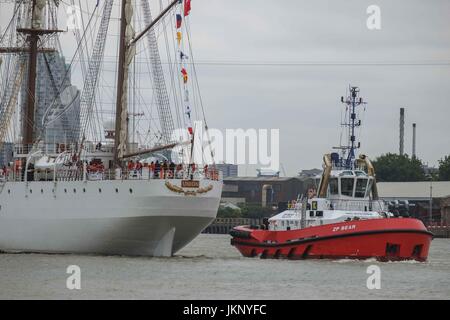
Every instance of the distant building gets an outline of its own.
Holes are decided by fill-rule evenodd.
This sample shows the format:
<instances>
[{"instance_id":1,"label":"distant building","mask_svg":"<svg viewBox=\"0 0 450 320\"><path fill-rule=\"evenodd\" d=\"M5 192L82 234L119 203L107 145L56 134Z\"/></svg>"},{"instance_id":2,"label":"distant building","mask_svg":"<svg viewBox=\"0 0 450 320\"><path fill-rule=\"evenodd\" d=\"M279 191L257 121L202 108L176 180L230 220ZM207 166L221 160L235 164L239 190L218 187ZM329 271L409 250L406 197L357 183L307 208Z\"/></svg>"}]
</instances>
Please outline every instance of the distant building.
<instances>
[{"instance_id":1,"label":"distant building","mask_svg":"<svg viewBox=\"0 0 450 320\"><path fill-rule=\"evenodd\" d=\"M299 178L304 179L312 179L319 175L321 175L323 170L314 168L315 169L302 170L302 171L298 173Z\"/></svg>"},{"instance_id":2,"label":"distant building","mask_svg":"<svg viewBox=\"0 0 450 320\"><path fill-rule=\"evenodd\" d=\"M63 143L68 144L77 142L79 137L80 127L80 92L76 87L71 85L71 74L69 65L66 64L64 57L57 52L49 53L39 53L37 61L36 98L35 128L34 133L35 138L39 137L45 140L47 144ZM25 107L27 100L27 81L22 82L21 96L22 106Z\"/></svg>"},{"instance_id":3,"label":"distant building","mask_svg":"<svg viewBox=\"0 0 450 320\"><path fill-rule=\"evenodd\" d=\"M4 166L8 166L8 163L12 161L13 161L13 143L9 142L6 142L2 144L0 151L0 168Z\"/></svg>"},{"instance_id":4,"label":"distant building","mask_svg":"<svg viewBox=\"0 0 450 320\"><path fill-rule=\"evenodd\" d=\"M439 175L439 169L435 167L431 167L427 165L425 165L424 164L423 169L425 176L430 177L436 176Z\"/></svg>"},{"instance_id":5,"label":"distant building","mask_svg":"<svg viewBox=\"0 0 450 320\"><path fill-rule=\"evenodd\" d=\"M223 178L232 177L237 177L238 175L238 165L232 164L216 164L216 168L223 173Z\"/></svg>"},{"instance_id":6,"label":"distant building","mask_svg":"<svg viewBox=\"0 0 450 320\"><path fill-rule=\"evenodd\" d=\"M441 223L444 225L450 226L450 194L449 196L442 198L441 201L440 205L441 209Z\"/></svg>"},{"instance_id":7,"label":"distant building","mask_svg":"<svg viewBox=\"0 0 450 320\"><path fill-rule=\"evenodd\" d=\"M233 210L241 211L241 208L238 206L232 203L226 202L221 202L220 205L221 208L229 208Z\"/></svg>"},{"instance_id":8,"label":"distant building","mask_svg":"<svg viewBox=\"0 0 450 320\"><path fill-rule=\"evenodd\" d=\"M263 206L281 206L289 201L297 199L298 195L304 193L308 187L307 183L301 180L297 177L262 177L234 177L224 178L224 185L222 193L222 201L235 204L243 203L250 204L255 204Z\"/></svg>"},{"instance_id":9,"label":"distant building","mask_svg":"<svg viewBox=\"0 0 450 320\"><path fill-rule=\"evenodd\" d=\"M279 177L280 172L278 171L273 170L264 168L259 168L261 169L256 169L257 173L257 177Z\"/></svg>"},{"instance_id":10,"label":"distant building","mask_svg":"<svg viewBox=\"0 0 450 320\"><path fill-rule=\"evenodd\" d=\"M408 200L409 203L413 205L410 211L411 215L428 223L430 216L430 198L432 202L432 218L434 223L446 222L450 222L450 216L448 215L450 211L449 201L450 195L450 181L423 181L419 182L378 182L377 184L379 196L382 199L387 201L398 200Z\"/></svg>"}]
</instances>

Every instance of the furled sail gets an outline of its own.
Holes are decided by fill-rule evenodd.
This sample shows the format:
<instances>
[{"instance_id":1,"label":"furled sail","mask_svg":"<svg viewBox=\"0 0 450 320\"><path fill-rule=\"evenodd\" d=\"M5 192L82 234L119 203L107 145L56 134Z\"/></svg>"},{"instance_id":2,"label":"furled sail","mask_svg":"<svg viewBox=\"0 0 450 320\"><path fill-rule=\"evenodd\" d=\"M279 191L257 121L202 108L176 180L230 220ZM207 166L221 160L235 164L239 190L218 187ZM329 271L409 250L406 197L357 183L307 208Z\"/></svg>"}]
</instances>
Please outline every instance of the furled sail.
<instances>
[{"instance_id":1,"label":"furled sail","mask_svg":"<svg viewBox=\"0 0 450 320\"><path fill-rule=\"evenodd\" d=\"M117 84L122 86L122 95L120 99L121 107L120 122L121 122L118 142L117 153L119 159L125 155L126 149L128 131L127 128L127 115L128 83L128 79L129 67L136 53L135 44L130 44L131 40L135 37L135 32L131 24L133 15L133 11L132 0L123 0L126 1L125 8L125 22L126 24L125 41L126 46L125 57L122 67L124 71L124 76L122 84Z\"/></svg>"}]
</instances>

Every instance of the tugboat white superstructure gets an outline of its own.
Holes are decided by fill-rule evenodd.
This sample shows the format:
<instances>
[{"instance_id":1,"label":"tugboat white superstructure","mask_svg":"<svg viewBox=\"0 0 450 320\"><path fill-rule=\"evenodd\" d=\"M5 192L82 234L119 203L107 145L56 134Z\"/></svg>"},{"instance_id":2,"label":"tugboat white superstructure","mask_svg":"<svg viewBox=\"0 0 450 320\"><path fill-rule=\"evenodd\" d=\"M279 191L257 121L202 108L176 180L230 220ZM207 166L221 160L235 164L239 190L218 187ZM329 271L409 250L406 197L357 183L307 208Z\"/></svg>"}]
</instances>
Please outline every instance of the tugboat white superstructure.
<instances>
[{"instance_id":1,"label":"tugboat white superstructure","mask_svg":"<svg viewBox=\"0 0 450 320\"><path fill-rule=\"evenodd\" d=\"M81 109L80 139L73 144L62 141L46 141L36 131L36 101L37 55L53 51L44 47L44 37L62 31L54 29L44 29L44 15L50 21L55 18L53 10L57 3L38 0L16 2L12 21L20 21L26 26L17 26L17 32L26 36L22 48L0 48L0 53L10 54L8 64L20 71L8 81L13 81L7 94L2 95L0 119L1 142L4 143L22 79L27 78L27 102L21 111L21 143L14 143L14 161L0 169L0 251L13 252L85 253L160 256L171 256L194 238L215 219L221 195L222 183L218 172L212 167L199 168L192 160L195 131L191 125L186 72L180 30L177 35L178 46L176 67L181 71L178 81L184 89L177 92L186 107L184 124L187 139L175 141L170 137L173 126L170 110L164 105L169 103L163 76L153 29L155 25L170 13L177 17L176 28L181 30L181 15L186 21L191 5L174 0L155 19L151 19L147 0L141 0L146 26L140 34L135 35L132 26L133 0L121 0L120 5L120 36L115 109L115 129L107 130L106 140L91 142L87 137L89 118L95 111L93 98L107 32L107 28L114 0L103 1L103 17L89 64L81 103L90 102ZM131 99L128 95L134 88L128 88L130 66L136 51L136 43L146 38L150 47L151 73L161 124L160 140L148 148L128 141L128 119L134 115L127 106ZM60 116L68 110L51 110L45 115ZM181 154L181 161L170 157L174 154ZM82 37L79 47L88 42ZM179 148L177 153L169 153L173 148ZM98 2L92 14L98 9ZM192 152L186 157L186 150ZM16 30L8 30L13 35Z\"/></svg>"}]
</instances>

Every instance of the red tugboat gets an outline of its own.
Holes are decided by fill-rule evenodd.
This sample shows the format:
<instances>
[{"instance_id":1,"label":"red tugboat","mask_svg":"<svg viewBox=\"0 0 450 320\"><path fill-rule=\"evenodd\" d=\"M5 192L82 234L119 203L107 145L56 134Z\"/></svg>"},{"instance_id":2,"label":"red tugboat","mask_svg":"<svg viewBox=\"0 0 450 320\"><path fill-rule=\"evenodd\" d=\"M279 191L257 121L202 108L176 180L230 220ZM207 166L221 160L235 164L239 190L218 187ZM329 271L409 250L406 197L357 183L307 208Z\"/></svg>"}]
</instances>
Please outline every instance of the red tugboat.
<instances>
[{"instance_id":1,"label":"red tugboat","mask_svg":"<svg viewBox=\"0 0 450 320\"><path fill-rule=\"evenodd\" d=\"M420 220L412 218L395 217L388 210L386 203L378 198L374 169L368 157L362 154L356 159L356 150L361 146L355 143L355 129L362 124L357 118L357 107L365 104L359 96L359 88L350 86L350 96L341 102L346 104L348 118L343 125L348 129L349 142L347 146L340 146L341 154L333 153L324 156L324 171L318 179L318 194L313 190L309 191L307 196L292 202L287 210L272 217L262 226L240 226L233 228L230 233L232 237L231 244L247 257L300 259L315 258L340 259L344 258L359 259L375 258L380 261L409 260L426 261L433 234L429 232Z\"/></svg>"}]
</instances>

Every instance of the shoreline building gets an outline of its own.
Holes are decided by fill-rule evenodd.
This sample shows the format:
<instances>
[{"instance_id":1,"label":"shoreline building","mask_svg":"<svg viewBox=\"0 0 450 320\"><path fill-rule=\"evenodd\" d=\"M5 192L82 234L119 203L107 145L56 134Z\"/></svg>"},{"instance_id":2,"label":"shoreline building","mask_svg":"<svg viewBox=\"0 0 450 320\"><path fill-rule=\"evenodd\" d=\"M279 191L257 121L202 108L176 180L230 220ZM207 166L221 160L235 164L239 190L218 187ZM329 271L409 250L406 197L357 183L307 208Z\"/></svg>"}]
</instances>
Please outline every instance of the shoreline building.
<instances>
[{"instance_id":1,"label":"shoreline building","mask_svg":"<svg viewBox=\"0 0 450 320\"><path fill-rule=\"evenodd\" d=\"M287 204L288 201L295 200L298 196L307 190L308 182L302 180L297 177L272 177L261 176L259 177L232 177L224 178L224 184L222 192L222 202L231 203L235 205L241 204L260 205L264 207L278 206L280 208L284 208Z\"/></svg>"},{"instance_id":2,"label":"shoreline building","mask_svg":"<svg viewBox=\"0 0 450 320\"><path fill-rule=\"evenodd\" d=\"M234 164L227 164L223 163L221 164L217 164L215 165L217 170L222 172L223 176L223 178L232 177L237 177L238 175L238 165Z\"/></svg>"},{"instance_id":3,"label":"shoreline building","mask_svg":"<svg viewBox=\"0 0 450 320\"><path fill-rule=\"evenodd\" d=\"M8 166L9 163L13 161L13 151L14 143L10 142L5 142L1 145L0 150L0 168L2 168L4 166Z\"/></svg>"},{"instance_id":4,"label":"shoreline building","mask_svg":"<svg viewBox=\"0 0 450 320\"><path fill-rule=\"evenodd\" d=\"M377 182L379 198L388 201L407 201L409 207L409 214L416 218L418 218L427 223L434 223L450 225L450 181L421 181L419 182Z\"/></svg>"},{"instance_id":5,"label":"shoreline building","mask_svg":"<svg viewBox=\"0 0 450 320\"><path fill-rule=\"evenodd\" d=\"M36 80L36 106L34 136L40 137L47 142L49 147L54 146L58 143L69 144L78 142L80 129L80 90L71 84L71 73L70 66L65 63L65 58L57 52L52 52L48 53L38 53L37 72L39 75ZM24 78L20 94L22 106L22 111L27 101L27 82ZM55 152L58 150L47 150L50 152Z\"/></svg>"}]
</instances>

